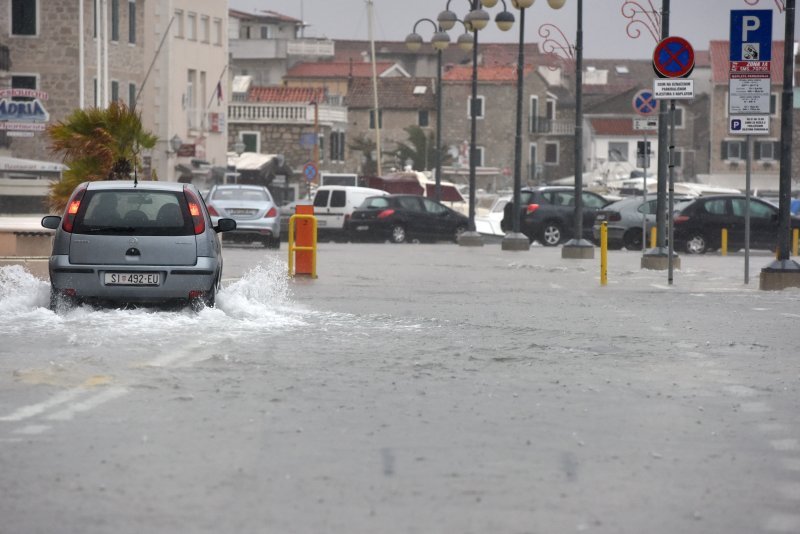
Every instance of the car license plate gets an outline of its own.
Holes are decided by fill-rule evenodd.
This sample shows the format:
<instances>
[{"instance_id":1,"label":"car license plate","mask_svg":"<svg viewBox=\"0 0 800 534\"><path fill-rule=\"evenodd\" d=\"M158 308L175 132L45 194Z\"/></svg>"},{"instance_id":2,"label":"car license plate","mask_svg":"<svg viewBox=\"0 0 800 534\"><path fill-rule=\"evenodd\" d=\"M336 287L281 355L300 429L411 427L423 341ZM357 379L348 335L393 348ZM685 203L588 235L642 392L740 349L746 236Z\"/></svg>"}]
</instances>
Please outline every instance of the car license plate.
<instances>
[{"instance_id":1,"label":"car license plate","mask_svg":"<svg viewBox=\"0 0 800 534\"><path fill-rule=\"evenodd\" d=\"M356 226L356 230L359 231L365 231L369 229L369 226L367 225L358 225L360 226Z\"/></svg>"},{"instance_id":2,"label":"car license plate","mask_svg":"<svg viewBox=\"0 0 800 534\"><path fill-rule=\"evenodd\" d=\"M160 273L105 273L104 280L106 285L146 285L151 286L160 284Z\"/></svg>"},{"instance_id":3,"label":"car license plate","mask_svg":"<svg viewBox=\"0 0 800 534\"><path fill-rule=\"evenodd\" d=\"M325 220L320 220L318 217L317 221L317 225L318 227L322 227L327 225L327 221Z\"/></svg>"}]
</instances>

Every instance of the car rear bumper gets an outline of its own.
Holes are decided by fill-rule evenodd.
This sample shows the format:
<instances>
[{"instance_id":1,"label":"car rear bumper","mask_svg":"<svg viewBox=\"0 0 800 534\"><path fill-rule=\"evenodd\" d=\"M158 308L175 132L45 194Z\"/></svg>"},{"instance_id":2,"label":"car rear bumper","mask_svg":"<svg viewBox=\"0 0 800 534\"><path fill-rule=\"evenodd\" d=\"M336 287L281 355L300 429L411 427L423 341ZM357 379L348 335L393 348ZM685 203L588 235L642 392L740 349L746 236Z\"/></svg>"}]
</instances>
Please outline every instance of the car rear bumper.
<instances>
[{"instance_id":1,"label":"car rear bumper","mask_svg":"<svg viewBox=\"0 0 800 534\"><path fill-rule=\"evenodd\" d=\"M74 290L74 297L78 299L129 302L159 302L180 299L188 299L191 291L207 292L215 283L219 269L217 260L210 257L198 257L195 265L182 266L144 265L105 265L71 264L67 255L53 255L49 261L49 272L52 285L55 291ZM108 285L104 282L106 273L121 273L159 273L161 282L157 285L139 285L135 286L115 285Z\"/></svg>"},{"instance_id":2,"label":"car rear bumper","mask_svg":"<svg viewBox=\"0 0 800 534\"><path fill-rule=\"evenodd\" d=\"M280 237L281 223L279 216L274 218L250 219L235 219L237 224L236 229L225 233L224 236L250 234L253 235L271 236ZM212 222L215 226L219 218L217 217L212 217Z\"/></svg>"}]
</instances>

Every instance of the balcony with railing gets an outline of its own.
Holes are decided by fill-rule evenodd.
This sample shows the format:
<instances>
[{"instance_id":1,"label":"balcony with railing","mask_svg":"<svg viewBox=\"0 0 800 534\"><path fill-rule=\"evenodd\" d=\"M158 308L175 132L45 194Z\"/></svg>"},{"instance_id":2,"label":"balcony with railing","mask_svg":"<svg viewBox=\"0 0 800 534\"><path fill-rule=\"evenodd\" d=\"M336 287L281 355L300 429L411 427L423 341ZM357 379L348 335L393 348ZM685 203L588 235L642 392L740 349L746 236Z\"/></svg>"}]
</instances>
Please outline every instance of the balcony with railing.
<instances>
[{"instance_id":1,"label":"balcony with railing","mask_svg":"<svg viewBox=\"0 0 800 534\"><path fill-rule=\"evenodd\" d=\"M315 106L304 104L243 103L231 103L228 107L228 123L264 124L313 124L315 120ZM347 107L325 104L319 104L318 109L318 115L317 120L322 124L347 123Z\"/></svg>"},{"instance_id":2,"label":"balcony with railing","mask_svg":"<svg viewBox=\"0 0 800 534\"><path fill-rule=\"evenodd\" d=\"M574 120L560 119L550 119L539 117L532 121L530 128L530 133L540 134L563 135L574 135L575 131L575 125Z\"/></svg>"}]
</instances>

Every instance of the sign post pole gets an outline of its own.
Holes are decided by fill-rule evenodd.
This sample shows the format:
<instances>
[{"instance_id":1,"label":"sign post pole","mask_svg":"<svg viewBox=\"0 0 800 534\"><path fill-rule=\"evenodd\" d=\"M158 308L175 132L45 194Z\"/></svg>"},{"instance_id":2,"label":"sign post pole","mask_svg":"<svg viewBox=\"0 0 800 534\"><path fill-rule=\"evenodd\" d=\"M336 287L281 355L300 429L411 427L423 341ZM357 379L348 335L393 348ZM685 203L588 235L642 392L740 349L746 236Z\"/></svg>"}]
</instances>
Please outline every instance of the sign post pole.
<instances>
[{"instance_id":1,"label":"sign post pole","mask_svg":"<svg viewBox=\"0 0 800 534\"><path fill-rule=\"evenodd\" d=\"M650 165L650 153L648 141L648 130L652 127L658 128L657 120L644 118L646 119L634 119L634 130L643 130L643 152L642 156L643 178L643 203L647 204L647 171ZM637 92L633 99L633 107L635 112L644 117L651 117L658 113L658 103L651 90L642 90ZM643 218L642 229L642 250L643 254L647 254L647 218L645 213Z\"/></svg>"},{"instance_id":2,"label":"sign post pole","mask_svg":"<svg viewBox=\"0 0 800 534\"><path fill-rule=\"evenodd\" d=\"M649 150L647 133L645 130L643 138L644 145L643 170L643 203L649 206L647 199L647 171L650 163L649 156ZM647 247L647 213L645 213L643 218L642 231L642 251L645 252Z\"/></svg>"},{"instance_id":3,"label":"sign post pole","mask_svg":"<svg viewBox=\"0 0 800 534\"><path fill-rule=\"evenodd\" d=\"M745 284L749 284L749 270L750 248L751 225L750 212L751 182L752 156L752 136L748 134L745 139L747 152L746 157L746 175L745 194L746 198L745 211L745 250L744 273L744 280Z\"/></svg>"},{"instance_id":4,"label":"sign post pole","mask_svg":"<svg viewBox=\"0 0 800 534\"><path fill-rule=\"evenodd\" d=\"M676 108L675 99L670 99L670 131L669 154L668 201L667 224L668 222L668 285L673 285L674 259L674 221L672 213L674 208L674 165L675 143L675 110Z\"/></svg>"}]
</instances>

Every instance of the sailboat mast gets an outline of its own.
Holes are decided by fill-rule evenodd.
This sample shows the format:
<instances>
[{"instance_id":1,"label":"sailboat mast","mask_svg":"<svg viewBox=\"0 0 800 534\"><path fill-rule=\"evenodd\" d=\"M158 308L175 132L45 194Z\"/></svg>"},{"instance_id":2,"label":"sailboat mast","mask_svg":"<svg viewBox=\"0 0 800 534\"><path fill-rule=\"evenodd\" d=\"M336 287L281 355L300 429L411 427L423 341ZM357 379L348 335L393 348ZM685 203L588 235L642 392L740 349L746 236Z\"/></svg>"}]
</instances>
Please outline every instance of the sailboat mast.
<instances>
[{"instance_id":1,"label":"sailboat mast","mask_svg":"<svg viewBox=\"0 0 800 534\"><path fill-rule=\"evenodd\" d=\"M377 71L376 62L375 45L373 33L373 8L374 4L373 0L366 0L368 12L368 36L371 47L371 54L373 89L374 121L376 136L376 155L377 175L381 177L382 173L381 162L382 158L381 137L381 125L379 109L378 96Z\"/></svg>"}]
</instances>

